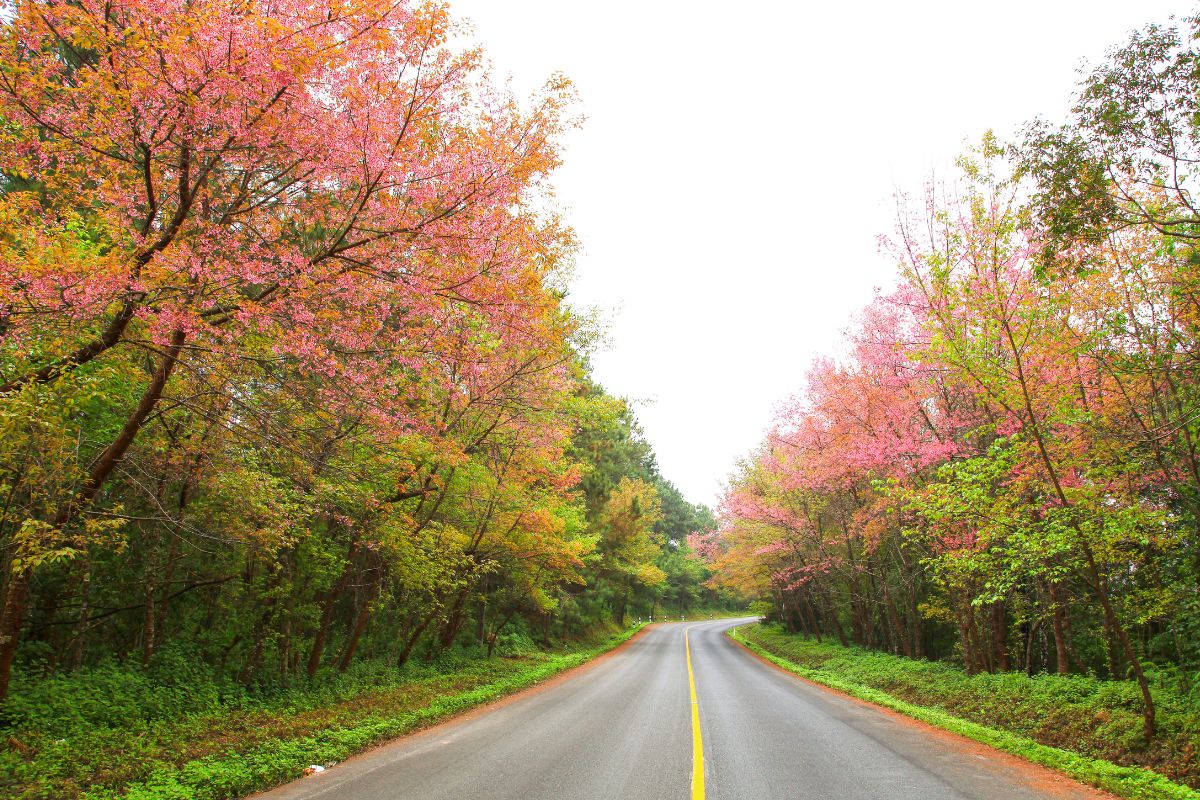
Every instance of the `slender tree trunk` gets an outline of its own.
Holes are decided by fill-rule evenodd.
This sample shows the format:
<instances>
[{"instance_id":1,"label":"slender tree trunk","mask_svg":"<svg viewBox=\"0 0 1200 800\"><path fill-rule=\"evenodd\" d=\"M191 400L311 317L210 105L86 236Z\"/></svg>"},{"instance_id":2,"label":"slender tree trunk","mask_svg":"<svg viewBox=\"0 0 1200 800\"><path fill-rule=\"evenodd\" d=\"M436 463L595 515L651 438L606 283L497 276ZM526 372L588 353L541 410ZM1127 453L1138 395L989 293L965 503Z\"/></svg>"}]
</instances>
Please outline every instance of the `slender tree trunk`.
<instances>
[{"instance_id":1,"label":"slender tree trunk","mask_svg":"<svg viewBox=\"0 0 1200 800\"><path fill-rule=\"evenodd\" d=\"M924 636L918 596L915 587L909 590L909 610L912 621L911 627L914 657L919 659L924 657L925 653L924 648Z\"/></svg>"},{"instance_id":2,"label":"slender tree trunk","mask_svg":"<svg viewBox=\"0 0 1200 800\"><path fill-rule=\"evenodd\" d=\"M322 595L322 614L310 649L306 672L308 679L312 680L318 671L331 626L336 604L341 595L353 576L355 567L354 562L358 547L357 538L352 538L349 545L346 564L338 578Z\"/></svg>"},{"instance_id":3,"label":"slender tree trunk","mask_svg":"<svg viewBox=\"0 0 1200 800\"><path fill-rule=\"evenodd\" d=\"M487 657L491 659L497 639L500 633L503 629L514 616L516 612L509 612L501 621L486 637L487 641Z\"/></svg>"},{"instance_id":4,"label":"slender tree trunk","mask_svg":"<svg viewBox=\"0 0 1200 800\"><path fill-rule=\"evenodd\" d=\"M804 614L807 618L813 634L819 644L822 640L822 634L820 620L811 600L811 593L807 588L802 592L803 606Z\"/></svg>"},{"instance_id":5,"label":"slender tree trunk","mask_svg":"<svg viewBox=\"0 0 1200 800\"><path fill-rule=\"evenodd\" d=\"M994 656L993 661L996 669L1002 672L1008 672L1011 667L1009 651L1007 615L1004 601L992 604L992 617Z\"/></svg>"},{"instance_id":6,"label":"slender tree trunk","mask_svg":"<svg viewBox=\"0 0 1200 800\"><path fill-rule=\"evenodd\" d=\"M291 642L292 636L292 621L290 615L284 614L281 619L278 626L277 653L279 676L286 677L291 676L293 663Z\"/></svg>"},{"instance_id":7,"label":"slender tree trunk","mask_svg":"<svg viewBox=\"0 0 1200 800\"><path fill-rule=\"evenodd\" d=\"M1121 680L1126 677L1126 673L1121 667L1121 661L1118 651L1118 638L1107 616L1102 615L1103 635L1110 680Z\"/></svg>"},{"instance_id":8,"label":"slender tree trunk","mask_svg":"<svg viewBox=\"0 0 1200 800\"><path fill-rule=\"evenodd\" d=\"M1079 656L1074 646L1073 633L1070 616L1064 608L1063 621L1063 628L1066 647L1069 660L1074 664L1076 670L1081 673L1088 673L1088 666Z\"/></svg>"},{"instance_id":9,"label":"slender tree trunk","mask_svg":"<svg viewBox=\"0 0 1200 800\"><path fill-rule=\"evenodd\" d=\"M155 650L166 641L166 624L172 585L179 556L179 536L171 536L167 554L165 560L163 576L160 585L160 596L155 605L156 611L154 626L155 633L154 644Z\"/></svg>"},{"instance_id":10,"label":"slender tree trunk","mask_svg":"<svg viewBox=\"0 0 1200 800\"><path fill-rule=\"evenodd\" d=\"M971 619L971 607L969 601L959 598L955 592L949 592L949 601L954 614L959 632L959 637L963 653L963 663L968 676L972 676L980 672L979 661L976 649L976 641L973 631L973 623Z\"/></svg>"},{"instance_id":11,"label":"slender tree trunk","mask_svg":"<svg viewBox=\"0 0 1200 800\"><path fill-rule=\"evenodd\" d=\"M71 646L69 665L72 670L78 670L83 666L86 654L86 643L91 612L91 587L93 566L89 555L85 553L78 568L80 579L80 603L75 630Z\"/></svg>"},{"instance_id":12,"label":"slender tree trunk","mask_svg":"<svg viewBox=\"0 0 1200 800\"><path fill-rule=\"evenodd\" d=\"M77 512L89 505L96 497L123 457L157 404L176 363L185 338L183 330L176 330L137 406L122 428L117 437L101 454L92 466L89 475L76 495L61 506L52 521L52 527L60 530L70 523ZM0 613L0 701L6 697L11 678L11 670L17 649L29 594L29 585L32 578L32 569L27 567L11 575L3 609Z\"/></svg>"},{"instance_id":13,"label":"slender tree trunk","mask_svg":"<svg viewBox=\"0 0 1200 800\"><path fill-rule=\"evenodd\" d=\"M922 619L917 588L921 581L921 577L918 565L911 565L905 556L903 547L896 547L895 550L901 564L901 573L903 577L903 598L910 621L909 627L914 658L924 658L924 644L922 626Z\"/></svg>"},{"instance_id":14,"label":"slender tree trunk","mask_svg":"<svg viewBox=\"0 0 1200 800\"><path fill-rule=\"evenodd\" d=\"M180 535L171 535L163 567L163 574L160 583L160 598L156 604L155 635L155 649L165 643L167 628L166 623L174 576L179 559ZM198 457L191 470L180 486L177 502L176 526L182 526L190 500L194 475L202 462Z\"/></svg>"},{"instance_id":15,"label":"slender tree trunk","mask_svg":"<svg viewBox=\"0 0 1200 800\"><path fill-rule=\"evenodd\" d=\"M70 522L75 514L93 501L126 453L159 401L176 364L186 336L182 330L176 330L172 335L168 346L137 406L116 438L97 459L90 471L89 476L76 496L59 509L53 523L55 528L61 528Z\"/></svg>"},{"instance_id":16,"label":"slender tree trunk","mask_svg":"<svg viewBox=\"0 0 1200 800\"><path fill-rule=\"evenodd\" d=\"M837 611L831 600L826 595L825 610L825 614L829 619L835 633L842 647L848 647L850 643L844 628L837 614Z\"/></svg>"},{"instance_id":17,"label":"slender tree trunk","mask_svg":"<svg viewBox=\"0 0 1200 800\"><path fill-rule=\"evenodd\" d=\"M267 624L272 613L268 610L261 614L254 628L251 646L240 675L241 683L249 683L251 677L257 674L262 667L267 629Z\"/></svg>"},{"instance_id":18,"label":"slender tree trunk","mask_svg":"<svg viewBox=\"0 0 1200 800\"><path fill-rule=\"evenodd\" d=\"M773 587L775 595L775 604L778 610L779 622L790 632L794 632L794 624L789 618L789 614L784 593L778 585Z\"/></svg>"},{"instance_id":19,"label":"slender tree trunk","mask_svg":"<svg viewBox=\"0 0 1200 800\"><path fill-rule=\"evenodd\" d=\"M158 575L160 567L157 556L162 533L152 524L148 526L143 524L138 526L144 533L144 547L142 571L143 605L142 646L142 664L148 665L154 653L157 638L156 625L158 617L156 602L159 591ZM167 478L164 473L157 478L154 497L157 504L162 507L167 485Z\"/></svg>"},{"instance_id":20,"label":"slender tree trunk","mask_svg":"<svg viewBox=\"0 0 1200 800\"><path fill-rule=\"evenodd\" d=\"M1148 743L1156 733L1155 706L1141 662L1125 630L1112 607L1104 581L1085 534L1076 521L1073 525L1077 538L1077 543L1087 562L1093 589L1101 603L1107 624L1115 631L1121 647L1134 670L1144 702L1144 734ZM1007 319L1001 319L1014 356L1014 362L1030 430L1057 496L1064 508L1074 508L1063 489L1054 463L1049 454L1032 402L1027 379L1024 372L1021 353Z\"/></svg>"},{"instance_id":21,"label":"slender tree trunk","mask_svg":"<svg viewBox=\"0 0 1200 800\"><path fill-rule=\"evenodd\" d=\"M994 672L993 649L990 645L990 637L985 638L984 631L990 629L990 621L985 625L981 624L981 609L969 597L967 605L967 611L969 627L973 642L973 648L976 654L978 671Z\"/></svg>"},{"instance_id":22,"label":"slender tree trunk","mask_svg":"<svg viewBox=\"0 0 1200 800\"><path fill-rule=\"evenodd\" d=\"M1035 619L1031 623L1027 623L1027 629L1025 642L1024 665L1024 670L1027 675L1033 677L1033 654L1034 650L1033 645L1036 634L1041 623L1041 619Z\"/></svg>"},{"instance_id":23,"label":"slender tree trunk","mask_svg":"<svg viewBox=\"0 0 1200 800\"><path fill-rule=\"evenodd\" d=\"M319 669L326 642L331 625L335 604L339 593L332 587L324 593L322 604L322 613L309 653L306 670L307 679L311 680L315 677Z\"/></svg>"},{"instance_id":24,"label":"slender tree trunk","mask_svg":"<svg viewBox=\"0 0 1200 800\"><path fill-rule=\"evenodd\" d=\"M15 656L20 630L22 625L29 593L29 585L32 575L31 569L27 567L11 574L5 594L4 608L0 612L0 699L6 698L11 676L11 668Z\"/></svg>"},{"instance_id":25,"label":"slender tree trunk","mask_svg":"<svg viewBox=\"0 0 1200 800\"><path fill-rule=\"evenodd\" d=\"M381 576L370 583L364 597L358 607L354 623L343 650L338 666L338 670L343 673L347 670L351 663L364 631L370 618L373 603L379 592L382 582Z\"/></svg>"},{"instance_id":26,"label":"slender tree trunk","mask_svg":"<svg viewBox=\"0 0 1200 800\"><path fill-rule=\"evenodd\" d=\"M397 658L397 667L403 667L404 665L411 656L412 651L420 637L437 616L437 610L435 609L428 614L410 633L405 642Z\"/></svg>"},{"instance_id":27,"label":"slender tree trunk","mask_svg":"<svg viewBox=\"0 0 1200 800\"><path fill-rule=\"evenodd\" d=\"M152 581L144 578L144 598L142 644L142 665L148 665L152 659L155 649L157 612L156 605L156 584Z\"/></svg>"},{"instance_id":28,"label":"slender tree trunk","mask_svg":"<svg viewBox=\"0 0 1200 800\"><path fill-rule=\"evenodd\" d=\"M1056 673L1062 675L1070 674L1070 670L1065 631L1065 612L1061 599L1061 586L1056 583L1049 583L1048 588L1052 612L1052 631L1054 640L1056 656Z\"/></svg>"},{"instance_id":29,"label":"slender tree trunk","mask_svg":"<svg viewBox=\"0 0 1200 800\"><path fill-rule=\"evenodd\" d=\"M446 650L453 644L462 625L465 613L466 601L469 594L469 587L461 590L455 599L451 612L439 638L439 646L442 650Z\"/></svg>"},{"instance_id":30,"label":"slender tree trunk","mask_svg":"<svg viewBox=\"0 0 1200 800\"><path fill-rule=\"evenodd\" d=\"M475 632L476 641L480 643L484 643L487 635L487 629L486 620L488 605L488 597L489 583L488 576L484 576L480 591L480 597L476 607Z\"/></svg>"},{"instance_id":31,"label":"slender tree trunk","mask_svg":"<svg viewBox=\"0 0 1200 800\"><path fill-rule=\"evenodd\" d=\"M1084 543L1084 550L1093 589L1102 606L1106 625L1114 632L1126 658L1133 669L1144 702L1143 717L1143 730L1146 741L1150 741L1156 736L1156 710L1149 684L1140 659L1134 648L1126 630L1115 613L1103 576L1100 572L1090 548Z\"/></svg>"},{"instance_id":32,"label":"slender tree trunk","mask_svg":"<svg viewBox=\"0 0 1200 800\"><path fill-rule=\"evenodd\" d=\"M789 595L784 592L782 588L776 588L777 603L779 611L779 619L788 633L796 633L798 627L794 613L789 602Z\"/></svg>"},{"instance_id":33,"label":"slender tree trunk","mask_svg":"<svg viewBox=\"0 0 1200 800\"><path fill-rule=\"evenodd\" d=\"M894 632L894 639L899 642L905 656L912 658L913 652L911 642L905 631L898 611L885 583L883 590L883 597L890 624Z\"/></svg>"}]
</instances>

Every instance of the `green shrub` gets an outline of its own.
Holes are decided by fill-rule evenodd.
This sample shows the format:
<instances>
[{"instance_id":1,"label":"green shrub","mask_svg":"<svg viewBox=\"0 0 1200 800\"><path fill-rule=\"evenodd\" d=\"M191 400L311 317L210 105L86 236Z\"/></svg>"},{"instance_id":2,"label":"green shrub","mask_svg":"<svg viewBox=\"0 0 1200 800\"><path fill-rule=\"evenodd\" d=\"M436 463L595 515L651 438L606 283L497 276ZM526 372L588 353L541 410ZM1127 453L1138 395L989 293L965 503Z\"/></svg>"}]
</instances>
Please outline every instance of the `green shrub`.
<instances>
[{"instance_id":1,"label":"green shrub","mask_svg":"<svg viewBox=\"0 0 1200 800\"><path fill-rule=\"evenodd\" d=\"M8 699L0 707L0 741L12 737L26 750L0 749L0 797L106 800L212 800L245 795L298 777L307 764L340 761L362 749L526 687L586 661L628 639L637 629L630 629L598 643L572 645L549 652L536 649L518 633L506 657L483 658L483 651L457 647L431 661L412 660L401 669L382 661L355 663L346 673L324 670L313 681L297 680L252 688L224 683L184 650L162 653L150 666L106 664L68 674L18 674Z\"/></svg>"}]
</instances>

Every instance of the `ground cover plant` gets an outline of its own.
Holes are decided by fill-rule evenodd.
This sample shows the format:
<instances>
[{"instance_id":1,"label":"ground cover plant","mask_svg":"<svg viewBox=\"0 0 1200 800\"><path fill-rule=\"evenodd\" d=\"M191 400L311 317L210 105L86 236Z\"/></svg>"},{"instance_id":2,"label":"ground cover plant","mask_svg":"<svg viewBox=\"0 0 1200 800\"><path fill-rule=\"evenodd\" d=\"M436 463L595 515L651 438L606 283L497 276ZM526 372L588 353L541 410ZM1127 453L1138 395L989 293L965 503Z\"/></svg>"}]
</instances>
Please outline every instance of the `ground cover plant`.
<instances>
[{"instance_id":1,"label":"ground cover plant","mask_svg":"<svg viewBox=\"0 0 1200 800\"><path fill-rule=\"evenodd\" d=\"M1100 680L1089 676L1011 673L971 675L955 664L909 658L786 632L780 625L758 624L736 629L734 638L787 669L808 678L1066 772L1073 777L1130 798L1197 798L1200 780L1200 696L1179 692L1176 686L1153 686L1159 711L1160 732L1151 746L1143 741L1140 690L1130 681Z\"/></svg>"},{"instance_id":2,"label":"ground cover plant","mask_svg":"<svg viewBox=\"0 0 1200 800\"><path fill-rule=\"evenodd\" d=\"M238 797L300 777L305 766L339 761L369 746L428 725L580 665L629 639L639 628L595 631L589 640L542 650L525 637L511 637L491 659L480 649L446 652L432 660L416 659L400 667L384 662L363 662L346 673L324 672L315 681L255 689L225 680L178 654L168 654L145 669L106 663L64 676L18 676L0 726L11 747L0 755L0 796L18 798L169 798L204 800Z\"/></svg>"}]
</instances>

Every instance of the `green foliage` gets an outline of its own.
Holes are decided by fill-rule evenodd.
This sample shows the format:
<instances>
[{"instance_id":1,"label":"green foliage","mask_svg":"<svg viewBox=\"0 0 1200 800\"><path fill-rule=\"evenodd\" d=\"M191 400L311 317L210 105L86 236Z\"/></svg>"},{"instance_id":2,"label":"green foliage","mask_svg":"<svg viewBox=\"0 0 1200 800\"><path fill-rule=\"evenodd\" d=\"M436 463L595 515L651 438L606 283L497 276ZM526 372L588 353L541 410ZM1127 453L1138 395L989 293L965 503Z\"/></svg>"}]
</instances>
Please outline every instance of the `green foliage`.
<instances>
[{"instance_id":1,"label":"green foliage","mask_svg":"<svg viewBox=\"0 0 1200 800\"><path fill-rule=\"evenodd\" d=\"M325 672L318 681L256 692L220 677L185 652L165 652L147 669L104 664L68 675L22 676L0 711L0 735L11 737L28 749L24 754L11 748L0 753L0 794L18 799L53 798L218 800L244 795L299 777L304 766L342 760L358 751L519 690L585 662L619 645L637 632L637 627L548 651L536 649L526 635L514 631L501 646L504 657L488 658L482 653L447 653L433 661L411 662L401 669L383 661L359 662L347 673Z\"/></svg>"},{"instance_id":2,"label":"green foliage","mask_svg":"<svg viewBox=\"0 0 1200 800\"><path fill-rule=\"evenodd\" d=\"M717 524L710 508L688 502L677 488L660 474L652 450L627 402L606 395L600 386L585 380L581 387L581 397L592 400L590 414L573 437L571 454L586 466L581 482L587 519L600 536L588 581L599 603L585 610L586 603L574 602L570 604L587 622L604 609L618 618L629 612L642 617L652 616L660 606L683 615L700 604L731 611L743 604L737 599L720 595L704 585L713 573L686 543L691 534L715 530ZM647 525L638 525L637 535L615 534L613 515L623 503L628 512L633 485L637 487L633 494L646 498L654 514L646 514ZM617 524L629 529L629 519Z\"/></svg>"},{"instance_id":3,"label":"green foliage","mask_svg":"<svg viewBox=\"0 0 1200 800\"><path fill-rule=\"evenodd\" d=\"M1199 55L1196 46L1200 17L1187 18L1181 25L1149 25L1133 34L1085 77L1069 123L1058 127L1041 120L1027 127L1023 143L1015 149L1023 173L1033 178L1036 186L1030 212L1045 238L1045 264L1061 263L1061 252L1079 242L1098 243L1115 231L1132 226L1149 226L1170 238L1196 239L1200 216L1191 195L1200 144Z\"/></svg>"},{"instance_id":4,"label":"green foliage","mask_svg":"<svg viewBox=\"0 0 1200 800\"><path fill-rule=\"evenodd\" d=\"M1200 788L1200 695L1180 693L1163 684L1155 689L1161 734L1149 747L1141 736L1141 699L1135 684L1125 681L1104 681L1085 676L1008 673L968 675L960 668L946 663L915 660L785 633L778 626L757 625L738 629L733 637L786 669L813 680L1062 771L1075 778L1130 798L1200 798L1200 793L1172 781Z\"/></svg>"}]
</instances>

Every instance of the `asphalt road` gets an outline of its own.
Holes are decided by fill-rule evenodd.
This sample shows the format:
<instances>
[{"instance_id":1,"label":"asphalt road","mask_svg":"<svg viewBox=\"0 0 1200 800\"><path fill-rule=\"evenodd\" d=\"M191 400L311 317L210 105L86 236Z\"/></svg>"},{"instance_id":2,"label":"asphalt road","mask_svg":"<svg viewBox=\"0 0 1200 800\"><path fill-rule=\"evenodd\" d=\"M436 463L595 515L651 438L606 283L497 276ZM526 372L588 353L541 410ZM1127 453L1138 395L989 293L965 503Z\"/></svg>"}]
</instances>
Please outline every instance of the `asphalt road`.
<instances>
[{"instance_id":1,"label":"asphalt road","mask_svg":"<svg viewBox=\"0 0 1200 800\"><path fill-rule=\"evenodd\" d=\"M613 655L546 688L369 751L327 771L258 796L258 800L451 800L648 800L653 799L764 800L768 798L818 800L1092 800L1108 796L1000 754L814 686L765 665L722 634L744 619L655 626ZM703 744L704 795L692 793L693 737L685 631L690 647Z\"/></svg>"}]
</instances>

